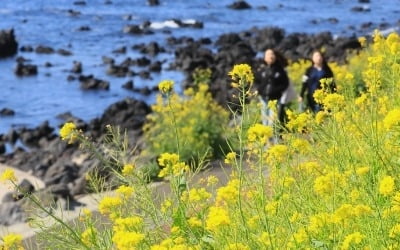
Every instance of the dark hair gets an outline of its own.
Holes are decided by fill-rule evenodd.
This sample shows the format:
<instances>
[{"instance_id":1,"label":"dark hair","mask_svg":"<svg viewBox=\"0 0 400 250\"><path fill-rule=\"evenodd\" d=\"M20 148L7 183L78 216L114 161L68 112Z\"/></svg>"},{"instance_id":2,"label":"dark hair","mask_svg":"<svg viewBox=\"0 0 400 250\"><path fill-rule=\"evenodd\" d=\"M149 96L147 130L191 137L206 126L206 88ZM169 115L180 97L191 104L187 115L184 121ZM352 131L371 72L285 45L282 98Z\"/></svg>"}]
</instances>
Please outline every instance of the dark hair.
<instances>
[{"instance_id":1,"label":"dark hair","mask_svg":"<svg viewBox=\"0 0 400 250\"><path fill-rule=\"evenodd\" d=\"M328 65L328 63L326 59L325 55L322 51L318 49L314 49L311 54L311 60L312 62L312 58L315 53L319 53L321 55L322 59L322 65L323 67L327 67Z\"/></svg>"},{"instance_id":2,"label":"dark hair","mask_svg":"<svg viewBox=\"0 0 400 250\"><path fill-rule=\"evenodd\" d=\"M288 66L289 65L288 61L281 52L273 48L268 48L265 50L264 51L270 50L273 51L274 55L275 55L276 61L275 63L277 63L282 67L284 68Z\"/></svg>"}]
</instances>

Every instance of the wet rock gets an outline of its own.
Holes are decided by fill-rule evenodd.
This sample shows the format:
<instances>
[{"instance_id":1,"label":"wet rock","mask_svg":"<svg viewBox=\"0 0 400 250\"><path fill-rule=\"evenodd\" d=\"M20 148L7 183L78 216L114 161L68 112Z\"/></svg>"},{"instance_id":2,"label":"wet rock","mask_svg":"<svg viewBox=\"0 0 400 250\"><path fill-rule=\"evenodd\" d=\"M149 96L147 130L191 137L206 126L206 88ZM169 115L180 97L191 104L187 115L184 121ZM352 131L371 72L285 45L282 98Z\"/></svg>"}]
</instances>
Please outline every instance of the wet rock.
<instances>
[{"instance_id":1,"label":"wet rock","mask_svg":"<svg viewBox=\"0 0 400 250\"><path fill-rule=\"evenodd\" d=\"M47 61L44 65L44 67L51 67L54 65L52 63L48 62Z\"/></svg>"},{"instance_id":2,"label":"wet rock","mask_svg":"<svg viewBox=\"0 0 400 250\"><path fill-rule=\"evenodd\" d=\"M11 116L15 115L15 111L11 109L7 108L4 108L0 110L0 116Z\"/></svg>"},{"instance_id":3,"label":"wet rock","mask_svg":"<svg viewBox=\"0 0 400 250\"><path fill-rule=\"evenodd\" d=\"M135 89L132 91L137 92L143 95L147 96L151 94L152 90L148 87L147 86L143 88Z\"/></svg>"},{"instance_id":4,"label":"wet rock","mask_svg":"<svg viewBox=\"0 0 400 250\"><path fill-rule=\"evenodd\" d=\"M124 46L122 47L112 51L112 53L123 54L125 54L127 50L126 46Z\"/></svg>"},{"instance_id":5,"label":"wet rock","mask_svg":"<svg viewBox=\"0 0 400 250\"><path fill-rule=\"evenodd\" d=\"M161 52L165 52L165 49L159 46L160 45L156 42L151 42L149 44L145 45L144 45L140 48L140 52L146 54L150 54L148 55L154 56Z\"/></svg>"},{"instance_id":6,"label":"wet rock","mask_svg":"<svg viewBox=\"0 0 400 250\"><path fill-rule=\"evenodd\" d=\"M149 66L149 70L153 72L160 72L162 68L162 63L159 61L157 61L153 63Z\"/></svg>"},{"instance_id":7,"label":"wet rock","mask_svg":"<svg viewBox=\"0 0 400 250\"><path fill-rule=\"evenodd\" d=\"M78 28L77 31L89 31L92 29L88 26L82 26Z\"/></svg>"},{"instance_id":8,"label":"wet rock","mask_svg":"<svg viewBox=\"0 0 400 250\"><path fill-rule=\"evenodd\" d=\"M73 66L71 70L71 72L77 74L81 74L82 72L82 63L78 61L73 61Z\"/></svg>"},{"instance_id":9,"label":"wet rock","mask_svg":"<svg viewBox=\"0 0 400 250\"><path fill-rule=\"evenodd\" d=\"M19 134L16 130L11 128L7 134L6 135L6 141L12 144L15 144L18 139L19 139Z\"/></svg>"},{"instance_id":10,"label":"wet rock","mask_svg":"<svg viewBox=\"0 0 400 250\"><path fill-rule=\"evenodd\" d=\"M14 71L14 73L18 76L28 76L37 75L38 71L37 66L32 64L29 64L17 63L17 65Z\"/></svg>"},{"instance_id":11,"label":"wet rock","mask_svg":"<svg viewBox=\"0 0 400 250\"><path fill-rule=\"evenodd\" d=\"M44 139L49 140L54 139L56 135L53 133L54 129L55 128L50 127L48 121L46 121L37 127L32 129L30 128L22 128L19 134L20 139L23 144L29 147L39 147L39 143L42 138L46 138Z\"/></svg>"},{"instance_id":12,"label":"wet rock","mask_svg":"<svg viewBox=\"0 0 400 250\"><path fill-rule=\"evenodd\" d=\"M118 65L110 65L108 69L107 70L107 74L110 75L118 77L124 77L128 75L132 75L131 71L130 73L129 67Z\"/></svg>"},{"instance_id":13,"label":"wet rock","mask_svg":"<svg viewBox=\"0 0 400 250\"><path fill-rule=\"evenodd\" d=\"M79 78L80 84L80 88L84 90L109 90L110 85L108 81L106 81L94 78L92 75L88 75L90 76L80 76Z\"/></svg>"},{"instance_id":14,"label":"wet rock","mask_svg":"<svg viewBox=\"0 0 400 250\"><path fill-rule=\"evenodd\" d=\"M16 40L13 29L9 29L11 30L0 30L0 58L2 57L6 57L15 55L17 53L18 49L18 43Z\"/></svg>"},{"instance_id":15,"label":"wet rock","mask_svg":"<svg viewBox=\"0 0 400 250\"><path fill-rule=\"evenodd\" d=\"M328 22L332 24L337 24L339 21L337 18L333 17L329 18L328 17Z\"/></svg>"},{"instance_id":16,"label":"wet rock","mask_svg":"<svg viewBox=\"0 0 400 250\"><path fill-rule=\"evenodd\" d=\"M39 54L53 54L55 52L53 48L46 46L38 45L40 46L36 47L35 52Z\"/></svg>"},{"instance_id":17,"label":"wet rock","mask_svg":"<svg viewBox=\"0 0 400 250\"><path fill-rule=\"evenodd\" d=\"M124 20L128 21L132 20L133 16L132 18L132 15L125 15L121 18Z\"/></svg>"},{"instance_id":18,"label":"wet rock","mask_svg":"<svg viewBox=\"0 0 400 250\"><path fill-rule=\"evenodd\" d=\"M106 64L114 64L115 60L113 58L105 56L103 56L102 59L103 63Z\"/></svg>"},{"instance_id":19,"label":"wet rock","mask_svg":"<svg viewBox=\"0 0 400 250\"><path fill-rule=\"evenodd\" d=\"M68 15L74 17L81 15L81 12L70 9L67 11L67 13Z\"/></svg>"},{"instance_id":20,"label":"wet rock","mask_svg":"<svg viewBox=\"0 0 400 250\"><path fill-rule=\"evenodd\" d=\"M352 7L350 10L353 12L369 12L371 11L369 6L354 6L356 7Z\"/></svg>"},{"instance_id":21,"label":"wet rock","mask_svg":"<svg viewBox=\"0 0 400 250\"><path fill-rule=\"evenodd\" d=\"M106 109L99 122L104 127L108 124L112 125L116 125L120 127L121 131L128 130L141 130L142 127L146 119L147 114L149 114L151 110L149 106L145 102L137 100L131 98L127 98L111 105Z\"/></svg>"},{"instance_id":22,"label":"wet rock","mask_svg":"<svg viewBox=\"0 0 400 250\"><path fill-rule=\"evenodd\" d=\"M122 88L129 90L131 90L135 87L134 86L133 80L129 80L129 81L122 85Z\"/></svg>"},{"instance_id":23,"label":"wet rock","mask_svg":"<svg viewBox=\"0 0 400 250\"><path fill-rule=\"evenodd\" d=\"M57 53L64 56L68 56L72 55L72 52L69 51L64 49L59 49L58 48Z\"/></svg>"},{"instance_id":24,"label":"wet rock","mask_svg":"<svg viewBox=\"0 0 400 250\"><path fill-rule=\"evenodd\" d=\"M148 0L147 2L149 6L156 6L160 5L160 4L159 0Z\"/></svg>"},{"instance_id":25,"label":"wet rock","mask_svg":"<svg viewBox=\"0 0 400 250\"><path fill-rule=\"evenodd\" d=\"M28 45L29 46L22 46L20 49L21 52L33 52L34 51L33 47Z\"/></svg>"},{"instance_id":26,"label":"wet rock","mask_svg":"<svg viewBox=\"0 0 400 250\"><path fill-rule=\"evenodd\" d=\"M362 23L360 27L362 29L368 29L372 28L373 24L373 22L364 22L366 23Z\"/></svg>"},{"instance_id":27,"label":"wet rock","mask_svg":"<svg viewBox=\"0 0 400 250\"><path fill-rule=\"evenodd\" d=\"M123 32L126 33L136 35L143 34L145 33L143 29L138 25L128 25L123 28Z\"/></svg>"},{"instance_id":28,"label":"wet rock","mask_svg":"<svg viewBox=\"0 0 400 250\"><path fill-rule=\"evenodd\" d=\"M236 10L238 10L251 9L251 5L249 4L245 1L239 0L240 1L235 1L235 2L229 5L228 4L228 8Z\"/></svg>"},{"instance_id":29,"label":"wet rock","mask_svg":"<svg viewBox=\"0 0 400 250\"><path fill-rule=\"evenodd\" d=\"M144 70L142 71L141 71L137 74L143 79L151 79L150 72Z\"/></svg>"},{"instance_id":30,"label":"wet rock","mask_svg":"<svg viewBox=\"0 0 400 250\"><path fill-rule=\"evenodd\" d=\"M145 57L141 57L137 59L134 62L135 65L142 67L147 66L151 63L150 59L149 59Z\"/></svg>"},{"instance_id":31,"label":"wet rock","mask_svg":"<svg viewBox=\"0 0 400 250\"><path fill-rule=\"evenodd\" d=\"M1 142L0 143L0 155L6 153L6 147L5 143Z\"/></svg>"},{"instance_id":32,"label":"wet rock","mask_svg":"<svg viewBox=\"0 0 400 250\"><path fill-rule=\"evenodd\" d=\"M76 1L72 4L77 5L83 6L87 4L86 3L85 1Z\"/></svg>"},{"instance_id":33,"label":"wet rock","mask_svg":"<svg viewBox=\"0 0 400 250\"><path fill-rule=\"evenodd\" d=\"M23 179L21 183L18 186L18 190L23 193L25 194L29 194L35 191L35 189L32 183L28 180L27 179Z\"/></svg>"},{"instance_id":34,"label":"wet rock","mask_svg":"<svg viewBox=\"0 0 400 250\"><path fill-rule=\"evenodd\" d=\"M21 206L21 205L15 202L8 202L0 204L0 225L7 226L26 221L26 215Z\"/></svg>"},{"instance_id":35,"label":"wet rock","mask_svg":"<svg viewBox=\"0 0 400 250\"><path fill-rule=\"evenodd\" d=\"M78 78L76 76L72 75L68 75L67 80L68 81L74 81Z\"/></svg>"}]
</instances>

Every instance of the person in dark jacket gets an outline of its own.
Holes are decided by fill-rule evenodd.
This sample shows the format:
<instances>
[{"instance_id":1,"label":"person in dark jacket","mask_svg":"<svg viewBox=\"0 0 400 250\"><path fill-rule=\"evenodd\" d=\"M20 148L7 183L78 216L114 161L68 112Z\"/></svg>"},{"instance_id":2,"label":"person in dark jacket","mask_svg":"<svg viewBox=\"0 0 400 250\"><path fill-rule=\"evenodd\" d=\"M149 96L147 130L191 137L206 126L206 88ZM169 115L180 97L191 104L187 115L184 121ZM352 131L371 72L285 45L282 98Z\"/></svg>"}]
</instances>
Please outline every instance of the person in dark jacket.
<instances>
[{"instance_id":1,"label":"person in dark jacket","mask_svg":"<svg viewBox=\"0 0 400 250\"><path fill-rule=\"evenodd\" d=\"M303 82L301 90L300 95L299 101L302 102L306 93L307 107L310 108L313 112L317 112L322 108L316 102L313 96L314 92L318 89L321 89L322 87L320 80L325 78L333 78L333 73L331 69L328 65L323 55L320 51L317 50L312 53L312 61L313 65L306 69L305 73L303 76ZM332 79L330 86L328 86L328 91L332 92L336 92L336 85Z\"/></svg>"},{"instance_id":2,"label":"person in dark jacket","mask_svg":"<svg viewBox=\"0 0 400 250\"><path fill-rule=\"evenodd\" d=\"M278 100L278 118L282 125L285 119L285 113L284 104L280 103L279 101L284 91L288 88L289 84L289 79L284 67L288 64L282 55L276 51L272 49L266 49L264 56L264 60L265 64L263 68L262 68L260 85L259 89L259 93L265 103L268 103L269 101Z\"/></svg>"}]
</instances>

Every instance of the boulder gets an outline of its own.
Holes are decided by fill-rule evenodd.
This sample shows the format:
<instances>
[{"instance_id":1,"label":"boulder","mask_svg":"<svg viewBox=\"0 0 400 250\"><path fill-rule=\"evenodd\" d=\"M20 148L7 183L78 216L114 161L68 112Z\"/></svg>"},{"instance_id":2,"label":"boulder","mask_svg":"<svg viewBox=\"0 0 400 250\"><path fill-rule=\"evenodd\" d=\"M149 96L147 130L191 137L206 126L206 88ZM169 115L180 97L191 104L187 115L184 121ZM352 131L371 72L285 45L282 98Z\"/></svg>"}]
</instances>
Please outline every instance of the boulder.
<instances>
[{"instance_id":1,"label":"boulder","mask_svg":"<svg viewBox=\"0 0 400 250\"><path fill-rule=\"evenodd\" d=\"M0 58L12 56L16 54L18 50L18 43L16 40L13 29L9 29L11 30L0 30Z\"/></svg>"}]
</instances>

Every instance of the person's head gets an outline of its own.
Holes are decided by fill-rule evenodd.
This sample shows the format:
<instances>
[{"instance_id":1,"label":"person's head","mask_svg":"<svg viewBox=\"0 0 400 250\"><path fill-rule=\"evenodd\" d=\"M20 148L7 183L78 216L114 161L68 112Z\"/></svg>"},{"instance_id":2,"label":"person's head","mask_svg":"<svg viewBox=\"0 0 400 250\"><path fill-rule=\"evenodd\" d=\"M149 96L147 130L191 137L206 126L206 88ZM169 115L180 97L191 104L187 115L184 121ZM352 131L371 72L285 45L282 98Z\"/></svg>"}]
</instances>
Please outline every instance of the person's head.
<instances>
[{"instance_id":1,"label":"person's head","mask_svg":"<svg viewBox=\"0 0 400 250\"><path fill-rule=\"evenodd\" d=\"M317 50L315 50L312 54L312 61L315 66L323 67L322 66L324 65L325 61L324 57L321 51Z\"/></svg>"},{"instance_id":2,"label":"person's head","mask_svg":"<svg viewBox=\"0 0 400 250\"><path fill-rule=\"evenodd\" d=\"M268 65L271 65L275 63L276 61L276 54L274 50L272 49L268 49L265 51L264 60Z\"/></svg>"}]
</instances>

